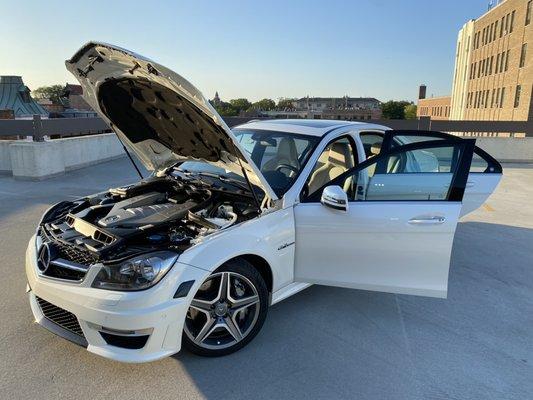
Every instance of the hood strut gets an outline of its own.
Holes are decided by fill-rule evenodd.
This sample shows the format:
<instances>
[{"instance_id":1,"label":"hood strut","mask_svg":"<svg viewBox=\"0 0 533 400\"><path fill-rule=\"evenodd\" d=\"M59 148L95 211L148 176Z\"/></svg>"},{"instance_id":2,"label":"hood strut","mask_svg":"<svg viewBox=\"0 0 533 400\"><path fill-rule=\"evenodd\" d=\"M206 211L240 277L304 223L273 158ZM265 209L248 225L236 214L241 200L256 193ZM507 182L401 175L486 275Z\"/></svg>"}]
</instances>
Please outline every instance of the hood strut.
<instances>
[{"instance_id":1,"label":"hood strut","mask_svg":"<svg viewBox=\"0 0 533 400\"><path fill-rule=\"evenodd\" d=\"M241 169L244 177L249 187L257 207L259 212L261 213L261 205L258 199L252 184L245 169L242 164L240 157L237 157ZM237 149L234 142L232 140L231 142L235 150L236 151L238 150ZM267 192L266 194L265 192L265 196L268 196Z\"/></svg>"},{"instance_id":2,"label":"hood strut","mask_svg":"<svg viewBox=\"0 0 533 400\"><path fill-rule=\"evenodd\" d=\"M142 174L134 161L130 153L127 149L123 142L119 139L121 143L124 150L131 162L141 179L145 179L144 178ZM118 138L118 135L117 136Z\"/></svg>"}]
</instances>

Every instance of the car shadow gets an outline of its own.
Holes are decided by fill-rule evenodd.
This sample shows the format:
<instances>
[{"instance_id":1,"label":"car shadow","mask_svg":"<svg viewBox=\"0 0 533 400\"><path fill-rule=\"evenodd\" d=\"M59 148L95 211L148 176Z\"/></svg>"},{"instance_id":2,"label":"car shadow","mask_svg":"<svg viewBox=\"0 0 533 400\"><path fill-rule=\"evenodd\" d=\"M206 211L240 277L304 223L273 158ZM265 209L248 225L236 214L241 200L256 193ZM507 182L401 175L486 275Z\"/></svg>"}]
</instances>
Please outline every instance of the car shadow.
<instances>
[{"instance_id":1,"label":"car shadow","mask_svg":"<svg viewBox=\"0 0 533 400\"><path fill-rule=\"evenodd\" d=\"M411 399L444 398L524 398L533 391L532 375L533 349L531 345L533 291L533 229L477 222L461 222L458 227L452 255L448 299L438 299L318 286L314 286L272 307L262 330L250 344L238 352L222 358L202 358L184 351L173 357L190 376L198 390L207 398L269 398L407 398Z\"/></svg>"}]
</instances>

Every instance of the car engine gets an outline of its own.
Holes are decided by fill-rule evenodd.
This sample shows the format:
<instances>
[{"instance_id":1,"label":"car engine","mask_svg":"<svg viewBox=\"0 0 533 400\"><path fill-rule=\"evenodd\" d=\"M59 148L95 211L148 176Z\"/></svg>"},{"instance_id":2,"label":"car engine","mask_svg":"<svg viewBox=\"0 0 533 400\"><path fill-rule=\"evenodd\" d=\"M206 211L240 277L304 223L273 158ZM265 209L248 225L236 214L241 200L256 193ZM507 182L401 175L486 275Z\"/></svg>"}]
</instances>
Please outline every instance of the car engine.
<instances>
[{"instance_id":1,"label":"car engine","mask_svg":"<svg viewBox=\"0 0 533 400\"><path fill-rule=\"evenodd\" d=\"M47 243L53 250L54 256L87 266L96 262L115 263L138 254L163 249L171 249L177 252L182 252L208 235L259 215L259 210L249 192L204 182L198 179L185 179L171 176L149 178L132 185L111 189L106 192L69 202L61 202L49 210L43 217L38 229L38 235L42 243Z\"/></svg>"}]
</instances>

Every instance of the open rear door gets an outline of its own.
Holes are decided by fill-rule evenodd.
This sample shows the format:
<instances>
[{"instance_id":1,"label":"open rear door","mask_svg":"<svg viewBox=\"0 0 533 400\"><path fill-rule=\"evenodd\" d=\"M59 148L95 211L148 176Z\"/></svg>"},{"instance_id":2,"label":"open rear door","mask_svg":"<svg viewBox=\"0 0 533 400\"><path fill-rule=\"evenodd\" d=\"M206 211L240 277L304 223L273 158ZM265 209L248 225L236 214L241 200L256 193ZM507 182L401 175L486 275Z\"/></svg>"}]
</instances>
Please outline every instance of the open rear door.
<instances>
[{"instance_id":1,"label":"open rear door","mask_svg":"<svg viewBox=\"0 0 533 400\"><path fill-rule=\"evenodd\" d=\"M496 188L502 176L502 168L500 163L486 152L477 146L474 149L474 153L463 199L463 203L460 215L461 217L479 208L488 198ZM456 140L460 141L465 139L460 137L441 132L433 131L390 130L385 132L385 136L382 144L381 151L386 151L402 145L432 140ZM424 160L418 160L420 163Z\"/></svg>"},{"instance_id":2,"label":"open rear door","mask_svg":"<svg viewBox=\"0 0 533 400\"><path fill-rule=\"evenodd\" d=\"M474 147L474 140L433 140L395 147L365 161L328 182L321 188L306 196L294 207L296 236L295 281L387 292L442 297L446 297L449 266L454 235L461 207ZM325 186L336 186L336 190L345 192L347 203L343 210L321 203L321 196Z\"/></svg>"}]
</instances>

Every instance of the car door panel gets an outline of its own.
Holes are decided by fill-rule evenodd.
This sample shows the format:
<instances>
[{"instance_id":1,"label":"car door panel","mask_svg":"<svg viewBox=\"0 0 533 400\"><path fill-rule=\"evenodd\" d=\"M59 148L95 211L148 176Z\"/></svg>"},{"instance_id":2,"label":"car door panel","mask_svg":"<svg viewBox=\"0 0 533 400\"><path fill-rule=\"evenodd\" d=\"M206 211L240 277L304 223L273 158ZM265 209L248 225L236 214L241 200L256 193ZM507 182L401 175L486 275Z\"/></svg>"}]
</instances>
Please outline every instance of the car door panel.
<instances>
[{"instance_id":1,"label":"car door panel","mask_svg":"<svg viewBox=\"0 0 533 400\"><path fill-rule=\"evenodd\" d=\"M455 202L415 202L391 202L384 206L384 202L351 202L347 213L336 211L316 203L300 204L295 207L296 235L295 276L296 281L322 284L368 290L439 297L446 297L451 248L461 205ZM409 221L435 218L445 219L441 224L414 224Z\"/></svg>"},{"instance_id":2,"label":"car door panel","mask_svg":"<svg viewBox=\"0 0 533 400\"><path fill-rule=\"evenodd\" d=\"M475 210L485 203L496 188L500 181L502 176L502 168L499 162L483 150L476 146L474 151L474 155L465 192L463 199L463 205L460 216L463 216ZM426 131L392 130L386 132L382 146L382 150L386 151L394 147L399 145L431 140L464 140L460 137L441 132Z\"/></svg>"},{"instance_id":3,"label":"car door panel","mask_svg":"<svg viewBox=\"0 0 533 400\"><path fill-rule=\"evenodd\" d=\"M331 181L326 185L336 185L343 189L347 180L351 180L351 187L348 191L349 202L347 211L336 210L322 205L318 200L323 187L294 207L296 240L295 259L295 279L300 282L316 283L344 287L437 297L446 297L449 265L453 239L462 204L462 200L474 147L474 141L465 140L461 142L446 140L419 143L398 147L373 157ZM435 156L439 163L437 172L426 172L418 165L403 162L398 169L390 169L390 159L408 160L417 150L423 150ZM443 157L439 154L448 149L449 157ZM416 172L404 173L409 170L420 170Z\"/></svg>"},{"instance_id":4,"label":"car door panel","mask_svg":"<svg viewBox=\"0 0 533 400\"><path fill-rule=\"evenodd\" d=\"M477 209L487 201L490 196L495 190L501 180L502 174L489 174L474 172L470 172L463 199L463 205L460 216L464 216Z\"/></svg>"}]
</instances>

